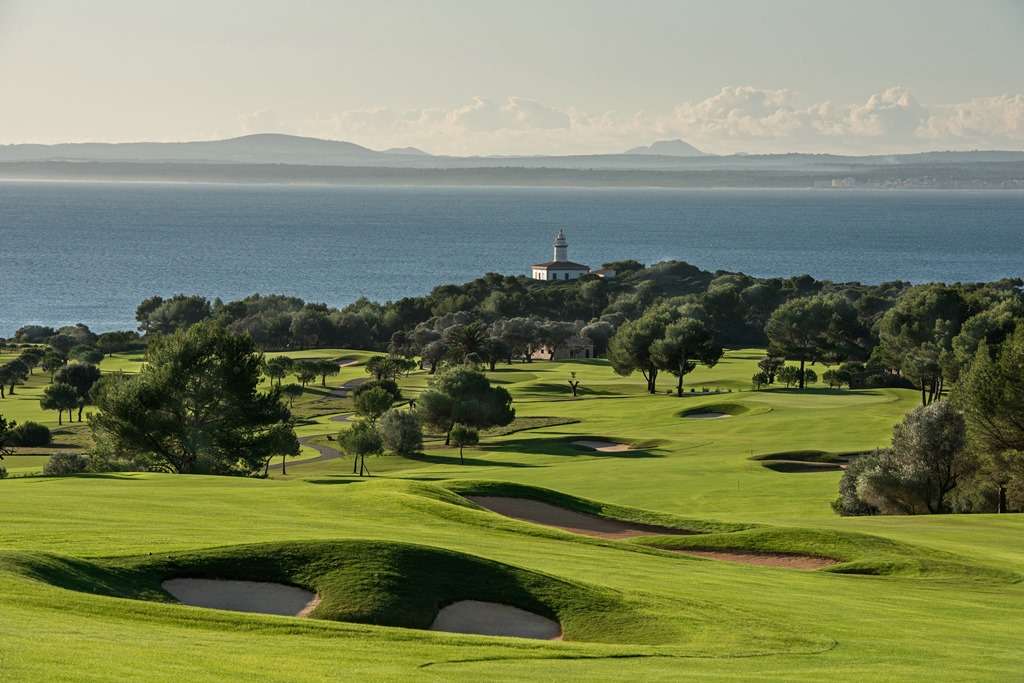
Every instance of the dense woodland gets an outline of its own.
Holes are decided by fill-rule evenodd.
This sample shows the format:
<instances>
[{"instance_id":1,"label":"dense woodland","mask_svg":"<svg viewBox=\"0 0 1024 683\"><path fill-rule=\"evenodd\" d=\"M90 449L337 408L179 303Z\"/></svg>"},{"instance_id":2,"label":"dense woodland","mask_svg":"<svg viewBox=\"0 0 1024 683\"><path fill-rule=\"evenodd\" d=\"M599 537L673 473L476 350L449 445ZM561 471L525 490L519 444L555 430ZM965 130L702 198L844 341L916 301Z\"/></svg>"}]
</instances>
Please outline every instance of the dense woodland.
<instances>
[{"instance_id":1,"label":"dense woodland","mask_svg":"<svg viewBox=\"0 0 1024 683\"><path fill-rule=\"evenodd\" d=\"M270 455L298 452L279 377L295 371L303 385L337 372L337 364L309 360L285 369L285 359L258 360L260 351L344 347L388 352L368 367L375 380L357 398L356 407L367 423L345 435L348 450L365 466L365 455L388 445L397 452L414 452L421 442L420 422L459 446L473 443L477 429L508 423L515 416L508 393L490 386L479 369L500 363L531 362L534 351L582 337L623 376L641 375L649 393L659 393L659 379L671 375L673 393L683 395L685 378L698 364L715 365L728 347L768 349L750 383L755 390L774 384L802 389L821 380L831 388L903 387L920 391L921 407L895 429L892 447L860 458L846 470L835 509L842 514L910 513L1024 508L1024 428L1021 424L1024 293L1021 279L975 284L833 283L804 276L768 279L727 272L710 273L680 261L649 265L625 261L604 264L618 273L613 280L590 276L566 283L489 274L466 284L437 286L429 295L380 304L363 299L341 309L278 295L255 295L230 303L187 294L145 299L135 311L139 330L93 333L84 323L57 329L32 325L20 328L8 344L21 349L19 357L0 366L0 399L38 367L51 375L41 406L81 422L83 405L97 403L102 411L91 420L98 458L107 463L132 461L125 453L147 451L150 465L174 471L249 474L265 469ZM188 406L194 397L176 395L189 372L217 402L219 414L202 416L217 427L215 452L178 452L191 438L155 423L138 406L163 407L171 399ZM388 410L402 399L396 380L418 365L436 375L414 418ZM148 366L137 380L101 376L96 364L111 352L148 348ZM252 422L249 429L233 430L221 417L226 410ZM256 389L261 374L279 381L267 395ZM168 446L153 447L153 433L162 430ZM245 384L226 369L245 367ZM9 439L33 438L11 432Z\"/></svg>"}]
</instances>

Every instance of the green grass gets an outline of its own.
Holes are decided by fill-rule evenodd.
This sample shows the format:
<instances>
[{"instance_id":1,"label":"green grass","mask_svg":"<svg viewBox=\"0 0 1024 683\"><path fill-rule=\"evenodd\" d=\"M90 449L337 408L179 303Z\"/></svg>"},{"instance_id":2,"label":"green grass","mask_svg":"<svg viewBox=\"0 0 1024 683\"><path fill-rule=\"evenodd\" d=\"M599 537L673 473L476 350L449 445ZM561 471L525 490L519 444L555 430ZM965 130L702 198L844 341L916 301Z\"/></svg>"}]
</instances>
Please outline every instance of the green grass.
<instances>
[{"instance_id":1,"label":"green grass","mask_svg":"<svg viewBox=\"0 0 1024 683\"><path fill-rule=\"evenodd\" d=\"M793 681L926 679L1003 681L1019 678L1020 615L1024 609L1024 518L1012 515L839 518L830 511L840 472L784 473L764 468L763 462L870 450L887 442L893 424L919 400L912 390L748 390L760 351L738 349L713 368L697 368L687 385L731 388L733 393L670 395L646 395L642 378L616 376L603 361L516 363L491 375L514 394L519 430L486 433L460 466L457 451L431 439L423 456L371 458L372 480L358 481L347 458L289 467L289 475L268 480L146 474L11 479L0 482L0 664L4 680L403 680L422 677L443 680L665 680L770 678ZM278 580L323 592L321 619L304 620L175 606L158 588L160 578L181 574ZM612 518L691 529L696 534L615 541L577 536L493 514L460 497L471 492L525 496ZM463 598L496 599L557 617L565 627L566 643L549 643L418 631L441 604ZM814 573L720 562L671 552L691 548L783 552L831 557L840 563ZM325 440L345 426L329 418L348 409L311 393L299 436ZM601 453L571 445L573 440L598 437L637 445L635 453ZM722 404L733 406L730 420L681 420L687 410L723 412ZM409 396L421 391L430 377L418 372L402 381ZM587 391L574 400L565 381L573 370ZM328 382L332 387L364 373L357 365Z\"/></svg>"}]
</instances>

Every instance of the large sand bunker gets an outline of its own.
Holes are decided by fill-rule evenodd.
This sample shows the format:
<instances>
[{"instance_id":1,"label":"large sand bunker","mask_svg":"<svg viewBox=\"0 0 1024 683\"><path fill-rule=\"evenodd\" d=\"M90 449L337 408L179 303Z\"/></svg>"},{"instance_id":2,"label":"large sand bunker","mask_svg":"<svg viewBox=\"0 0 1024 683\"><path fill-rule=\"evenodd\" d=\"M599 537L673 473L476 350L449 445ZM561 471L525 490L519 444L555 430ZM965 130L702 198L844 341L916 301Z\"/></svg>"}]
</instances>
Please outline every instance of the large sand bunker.
<instances>
[{"instance_id":1,"label":"large sand bunker","mask_svg":"<svg viewBox=\"0 0 1024 683\"><path fill-rule=\"evenodd\" d=\"M835 560L820 557L774 553L760 553L733 551L717 551L680 549L676 552L710 559L755 565L787 568L807 571L811 571L837 564Z\"/></svg>"},{"instance_id":2,"label":"large sand bunker","mask_svg":"<svg viewBox=\"0 0 1024 683\"><path fill-rule=\"evenodd\" d=\"M320 603L319 595L297 587L274 583L246 581L182 578L162 582L163 589L184 604L194 606L226 610L303 617L308 615Z\"/></svg>"},{"instance_id":3,"label":"large sand bunker","mask_svg":"<svg viewBox=\"0 0 1024 683\"><path fill-rule=\"evenodd\" d=\"M625 538L644 535L689 534L687 531L606 518L574 511L547 503L523 498L496 496L465 496L482 507L502 515L543 525L551 526L575 533L602 538Z\"/></svg>"},{"instance_id":4,"label":"large sand bunker","mask_svg":"<svg viewBox=\"0 0 1024 683\"><path fill-rule=\"evenodd\" d=\"M578 440L571 443L601 452L625 452L634 450L629 444L599 440Z\"/></svg>"},{"instance_id":5,"label":"large sand bunker","mask_svg":"<svg viewBox=\"0 0 1024 683\"><path fill-rule=\"evenodd\" d=\"M456 602L441 609L431 625L430 629L436 631L497 636L507 636L548 640L561 638L561 627L559 623L545 617L514 607L497 603L469 600Z\"/></svg>"}]
</instances>

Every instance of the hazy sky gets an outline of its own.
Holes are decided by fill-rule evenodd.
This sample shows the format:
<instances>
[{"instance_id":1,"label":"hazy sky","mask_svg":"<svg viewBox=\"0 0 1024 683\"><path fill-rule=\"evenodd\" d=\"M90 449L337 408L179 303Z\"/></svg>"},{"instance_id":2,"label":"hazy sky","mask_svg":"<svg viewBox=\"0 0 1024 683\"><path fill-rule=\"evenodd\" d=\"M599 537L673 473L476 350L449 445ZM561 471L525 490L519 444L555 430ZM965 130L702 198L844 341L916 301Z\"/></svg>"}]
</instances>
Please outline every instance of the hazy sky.
<instances>
[{"instance_id":1,"label":"hazy sky","mask_svg":"<svg viewBox=\"0 0 1024 683\"><path fill-rule=\"evenodd\" d=\"M242 1L0 0L0 143L201 139L261 132L283 132L350 140L376 148L415 145L436 153L577 153L612 151L678 136L709 151L903 151L925 149L1024 148L1024 2L1016 0L681 1L474 0L386 1L250 0Z\"/></svg>"}]
</instances>

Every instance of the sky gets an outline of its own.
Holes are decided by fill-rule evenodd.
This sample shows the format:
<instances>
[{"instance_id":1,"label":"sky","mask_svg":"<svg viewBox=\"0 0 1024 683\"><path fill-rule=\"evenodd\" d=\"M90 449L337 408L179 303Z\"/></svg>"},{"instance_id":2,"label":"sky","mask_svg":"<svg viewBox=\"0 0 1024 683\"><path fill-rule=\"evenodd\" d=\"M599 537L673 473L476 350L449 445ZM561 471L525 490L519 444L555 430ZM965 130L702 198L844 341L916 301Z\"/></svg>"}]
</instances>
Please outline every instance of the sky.
<instances>
[{"instance_id":1,"label":"sky","mask_svg":"<svg viewBox=\"0 0 1024 683\"><path fill-rule=\"evenodd\" d=\"M523 0L337 1L319 0L178 0L171 4L118 0L0 0L0 143L217 139L258 132L279 132L351 141L374 148L414 146L439 154L567 154L616 152L657 140L681 138L711 153L788 152L878 153L949 149L1024 149L1024 0L688 1Z\"/></svg>"}]
</instances>

